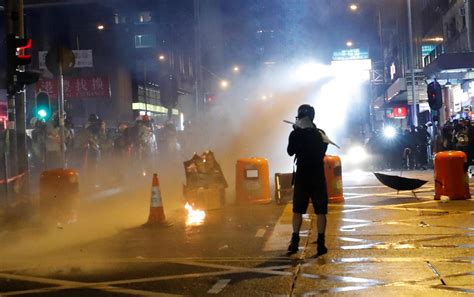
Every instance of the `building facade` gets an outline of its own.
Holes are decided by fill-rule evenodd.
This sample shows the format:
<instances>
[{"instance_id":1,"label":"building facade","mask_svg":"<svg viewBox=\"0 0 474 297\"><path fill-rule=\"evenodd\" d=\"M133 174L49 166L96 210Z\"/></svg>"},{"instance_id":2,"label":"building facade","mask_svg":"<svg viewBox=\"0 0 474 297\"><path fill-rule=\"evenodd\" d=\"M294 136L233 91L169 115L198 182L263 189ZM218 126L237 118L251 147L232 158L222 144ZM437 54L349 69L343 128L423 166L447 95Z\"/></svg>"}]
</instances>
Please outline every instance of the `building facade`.
<instances>
[{"instance_id":1,"label":"building facade","mask_svg":"<svg viewBox=\"0 0 474 297\"><path fill-rule=\"evenodd\" d=\"M443 87L443 107L436 115L442 124L446 121L455 118L467 118L472 119L472 108L474 97L474 73L472 69L474 68L473 38L474 34L473 26L474 16L474 1L470 0L456 0L436 1L432 0L427 2L427 8L436 11L439 18L439 24L431 24L426 29L436 29L440 36L437 40L442 40L424 59L424 71L429 81L437 80Z\"/></svg>"},{"instance_id":2,"label":"building facade","mask_svg":"<svg viewBox=\"0 0 474 297\"><path fill-rule=\"evenodd\" d=\"M214 72L222 60L222 33L219 33L219 1L187 1L183 0L143 1L108 0L96 1L25 1L25 29L28 37L33 39L34 50L33 67L43 71L40 81L28 91L28 113L30 118L34 116L35 96L40 92L50 93L51 104L54 110L57 105L57 77L50 72L45 62L45 56L51 49L59 46L71 49L76 57L76 65L65 74L65 89L66 110L70 118L79 125L84 124L89 114L98 114L111 126L116 126L121 122L129 122L141 115L147 114L159 122L173 120L178 127L181 119L194 117L200 105L204 104L204 95L213 85L209 83L211 74L202 71L200 94L196 93L197 68L201 68L202 64L197 64L197 58ZM201 51L196 50L195 34L199 34L202 47ZM199 19L204 20L200 25L201 31L195 31L196 23ZM203 14L196 18L196 13ZM98 92L99 85L103 90Z\"/></svg>"}]
</instances>

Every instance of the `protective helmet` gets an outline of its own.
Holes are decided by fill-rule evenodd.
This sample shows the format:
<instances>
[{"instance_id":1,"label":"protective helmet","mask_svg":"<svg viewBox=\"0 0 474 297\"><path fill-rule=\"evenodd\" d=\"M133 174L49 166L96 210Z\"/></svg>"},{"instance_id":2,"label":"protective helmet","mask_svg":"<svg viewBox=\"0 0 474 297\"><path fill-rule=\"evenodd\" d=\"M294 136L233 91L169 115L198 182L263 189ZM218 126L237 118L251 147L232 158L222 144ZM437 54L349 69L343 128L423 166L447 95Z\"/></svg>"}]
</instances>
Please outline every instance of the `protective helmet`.
<instances>
[{"instance_id":1,"label":"protective helmet","mask_svg":"<svg viewBox=\"0 0 474 297\"><path fill-rule=\"evenodd\" d=\"M38 121L39 120L35 117L33 117L32 119L31 117L30 124L33 128L34 126L35 128L35 126Z\"/></svg>"},{"instance_id":2,"label":"protective helmet","mask_svg":"<svg viewBox=\"0 0 474 297\"><path fill-rule=\"evenodd\" d=\"M91 122L95 122L99 120L99 117L95 114L90 114L88 118L88 121Z\"/></svg>"},{"instance_id":3,"label":"protective helmet","mask_svg":"<svg viewBox=\"0 0 474 297\"><path fill-rule=\"evenodd\" d=\"M304 118L305 117L309 117L311 121L313 121L315 116L315 112L314 108L310 105L306 104L302 104L298 109L298 113L297 118L300 119Z\"/></svg>"}]
</instances>

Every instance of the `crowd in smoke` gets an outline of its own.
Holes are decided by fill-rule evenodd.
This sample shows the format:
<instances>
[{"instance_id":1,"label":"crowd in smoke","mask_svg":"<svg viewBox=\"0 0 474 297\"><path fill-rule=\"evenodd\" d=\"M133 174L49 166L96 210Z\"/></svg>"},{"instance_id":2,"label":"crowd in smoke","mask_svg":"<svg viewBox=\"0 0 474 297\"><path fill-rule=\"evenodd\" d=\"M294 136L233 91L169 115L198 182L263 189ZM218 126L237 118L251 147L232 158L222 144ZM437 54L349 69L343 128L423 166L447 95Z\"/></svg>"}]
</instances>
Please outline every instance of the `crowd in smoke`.
<instances>
[{"instance_id":1,"label":"crowd in smoke","mask_svg":"<svg viewBox=\"0 0 474 297\"><path fill-rule=\"evenodd\" d=\"M374 162L373 166L377 169L427 169L430 163L431 147L431 138L425 125L420 125L419 127L411 126L411 128L403 130L399 129L395 130L393 135L390 138L377 130L367 143L367 147L374 158Z\"/></svg>"},{"instance_id":2,"label":"crowd in smoke","mask_svg":"<svg viewBox=\"0 0 474 297\"><path fill-rule=\"evenodd\" d=\"M460 119L458 120L448 120L439 130L436 136L433 132L429 133L426 125L421 125L418 127L412 127L403 131L401 129L395 130L395 134L391 137L387 137L382 133L376 131L367 143L367 147L374 156L374 167L378 169L427 169L433 166L434 154L438 151L446 151L453 150L465 152L468 161L468 165L473 165L474 155L474 128L469 119Z\"/></svg>"},{"instance_id":3,"label":"crowd in smoke","mask_svg":"<svg viewBox=\"0 0 474 297\"><path fill-rule=\"evenodd\" d=\"M447 121L441 130L441 135L440 142L439 146L444 150L454 150L463 151L467 156L469 165L472 165L474 157L474 128L470 120L461 118L462 119L456 119L451 121Z\"/></svg>"},{"instance_id":4,"label":"crowd in smoke","mask_svg":"<svg viewBox=\"0 0 474 297\"><path fill-rule=\"evenodd\" d=\"M42 170L61 167L65 165L83 172L89 181L98 182L98 175L103 168L112 169L117 169L120 164L126 164L127 170L132 171L153 169L156 164L158 152L162 160L180 159L180 154L186 153L189 146L188 138L192 130L190 125L186 124L186 130L178 131L176 126L173 122L169 121L164 124L158 124L147 116L141 116L132 123L124 122L113 128L109 128L101 118L94 114L90 115L86 124L82 127L75 126L66 119L64 131L64 140L63 144L65 160L62 159L59 118L56 112L47 122L35 119L31 120L32 130L28 141L30 161L33 169ZM118 175L117 171L110 171L114 174Z\"/></svg>"}]
</instances>

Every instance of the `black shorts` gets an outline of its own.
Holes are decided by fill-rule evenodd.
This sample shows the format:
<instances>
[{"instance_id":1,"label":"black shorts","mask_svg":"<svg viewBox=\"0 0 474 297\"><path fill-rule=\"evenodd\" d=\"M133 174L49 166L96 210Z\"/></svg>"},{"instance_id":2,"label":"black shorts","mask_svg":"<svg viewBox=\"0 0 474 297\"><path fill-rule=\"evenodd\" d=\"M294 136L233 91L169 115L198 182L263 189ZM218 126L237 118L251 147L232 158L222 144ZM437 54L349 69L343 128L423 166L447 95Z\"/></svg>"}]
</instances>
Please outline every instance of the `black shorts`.
<instances>
[{"instance_id":1,"label":"black shorts","mask_svg":"<svg viewBox=\"0 0 474 297\"><path fill-rule=\"evenodd\" d=\"M295 180L293 200L293 213L306 214L309 203L309 199L311 199L313 206L315 214L327 214L328 210L328 199L326 183L324 176L318 175L310 175L302 176L297 174Z\"/></svg>"}]
</instances>

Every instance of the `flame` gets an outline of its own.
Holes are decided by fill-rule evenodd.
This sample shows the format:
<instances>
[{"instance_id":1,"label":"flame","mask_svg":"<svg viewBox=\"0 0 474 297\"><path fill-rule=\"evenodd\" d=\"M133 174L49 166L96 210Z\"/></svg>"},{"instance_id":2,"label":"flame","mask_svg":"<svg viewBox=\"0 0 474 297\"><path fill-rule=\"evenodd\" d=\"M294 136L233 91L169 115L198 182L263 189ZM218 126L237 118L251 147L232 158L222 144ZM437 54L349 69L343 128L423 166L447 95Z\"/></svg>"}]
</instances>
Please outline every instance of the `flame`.
<instances>
[{"instance_id":1,"label":"flame","mask_svg":"<svg viewBox=\"0 0 474 297\"><path fill-rule=\"evenodd\" d=\"M187 210L188 214L186 225L191 226L193 226L202 225L206 216L206 215L205 211L197 209L196 210L188 203L185 204L185 209Z\"/></svg>"}]
</instances>

